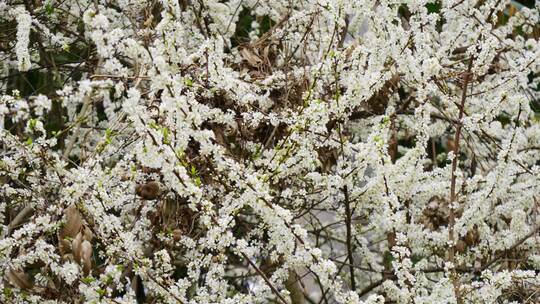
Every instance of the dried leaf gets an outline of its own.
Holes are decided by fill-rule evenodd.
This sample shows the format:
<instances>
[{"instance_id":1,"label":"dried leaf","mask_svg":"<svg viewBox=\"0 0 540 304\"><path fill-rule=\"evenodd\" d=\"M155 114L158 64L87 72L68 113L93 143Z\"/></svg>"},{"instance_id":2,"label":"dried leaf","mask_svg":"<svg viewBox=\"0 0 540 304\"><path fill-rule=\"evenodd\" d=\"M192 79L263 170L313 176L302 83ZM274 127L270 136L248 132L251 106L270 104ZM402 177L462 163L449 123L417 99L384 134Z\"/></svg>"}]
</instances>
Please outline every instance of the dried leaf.
<instances>
[{"instance_id":1,"label":"dried leaf","mask_svg":"<svg viewBox=\"0 0 540 304\"><path fill-rule=\"evenodd\" d=\"M86 240L84 240L81 245L81 251L80 249L81 258L81 262L83 266L83 271L88 274L92 267L92 246L90 242Z\"/></svg>"},{"instance_id":2,"label":"dried leaf","mask_svg":"<svg viewBox=\"0 0 540 304\"><path fill-rule=\"evenodd\" d=\"M144 184L140 184L136 186L136 194L140 196L142 198L146 200L152 200L157 199L160 193L160 188L159 183L154 181L151 181Z\"/></svg>"},{"instance_id":3,"label":"dried leaf","mask_svg":"<svg viewBox=\"0 0 540 304\"><path fill-rule=\"evenodd\" d=\"M88 241L91 242L94 236L93 232L89 228L85 226L83 229L83 239Z\"/></svg>"},{"instance_id":4,"label":"dried leaf","mask_svg":"<svg viewBox=\"0 0 540 304\"><path fill-rule=\"evenodd\" d=\"M74 258L76 262L80 263L81 259L81 253L82 247L83 237L81 233L78 233L76 237L73 240L71 245L73 245L71 247Z\"/></svg>"},{"instance_id":5,"label":"dried leaf","mask_svg":"<svg viewBox=\"0 0 540 304\"><path fill-rule=\"evenodd\" d=\"M459 239L456 243L455 247L456 251L460 253L464 253L467 247L467 245L464 241L460 240Z\"/></svg>"},{"instance_id":6,"label":"dried leaf","mask_svg":"<svg viewBox=\"0 0 540 304\"><path fill-rule=\"evenodd\" d=\"M242 48L240 51L240 52L242 56L250 65L255 66L256 66L263 61L255 54L250 50L247 48Z\"/></svg>"},{"instance_id":7,"label":"dried leaf","mask_svg":"<svg viewBox=\"0 0 540 304\"><path fill-rule=\"evenodd\" d=\"M69 251L70 253L71 247L72 241L71 241L68 239L60 239L60 236L59 238L59 248L62 255L67 254Z\"/></svg>"},{"instance_id":8,"label":"dried leaf","mask_svg":"<svg viewBox=\"0 0 540 304\"><path fill-rule=\"evenodd\" d=\"M19 288L24 289L28 289L32 287L32 285L27 274L22 271L16 270L9 270L7 274L6 275L9 282L13 285Z\"/></svg>"},{"instance_id":9,"label":"dried leaf","mask_svg":"<svg viewBox=\"0 0 540 304\"><path fill-rule=\"evenodd\" d=\"M71 262L75 261L74 257L75 256L71 253L67 254L64 254L62 257L63 260L66 261L73 261Z\"/></svg>"},{"instance_id":10,"label":"dried leaf","mask_svg":"<svg viewBox=\"0 0 540 304\"><path fill-rule=\"evenodd\" d=\"M80 213L74 204L66 208L65 211L66 222L62 229L60 233L60 239L64 239L67 237L74 238L79 231L81 230L82 226L82 218Z\"/></svg>"},{"instance_id":11,"label":"dried leaf","mask_svg":"<svg viewBox=\"0 0 540 304\"><path fill-rule=\"evenodd\" d=\"M510 4L508 8L508 17L512 17L513 16L518 12L518 7L517 9L515 5Z\"/></svg>"},{"instance_id":12,"label":"dried leaf","mask_svg":"<svg viewBox=\"0 0 540 304\"><path fill-rule=\"evenodd\" d=\"M356 39L345 51L345 55L347 60L349 60L351 57L355 49L359 46L359 43Z\"/></svg>"},{"instance_id":13,"label":"dried leaf","mask_svg":"<svg viewBox=\"0 0 540 304\"><path fill-rule=\"evenodd\" d=\"M265 62L270 63L269 54L270 45L268 45L263 49L263 53L262 56Z\"/></svg>"},{"instance_id":14,"label":"dried leaf","mask_svg":"<svg viewBox=\"0 0 540 304\"><path fill-rule=\"evenodd\" d=\"M480 236L477 228L473 228L466 233L465 238L465 243L469 246L477 245L480 239Z\"/></svg>"},{"instance_id":15,"label":"dried leaf","mask_svg":"<svg viewBox=\"0 0 540 304\"><path fill-rule=\"evenodd\" d=\"M181 229L174 229L173 232L173 238L175 241L179 241L181 238L183 234L183 233Z\"/></svg>"}]
</instances>

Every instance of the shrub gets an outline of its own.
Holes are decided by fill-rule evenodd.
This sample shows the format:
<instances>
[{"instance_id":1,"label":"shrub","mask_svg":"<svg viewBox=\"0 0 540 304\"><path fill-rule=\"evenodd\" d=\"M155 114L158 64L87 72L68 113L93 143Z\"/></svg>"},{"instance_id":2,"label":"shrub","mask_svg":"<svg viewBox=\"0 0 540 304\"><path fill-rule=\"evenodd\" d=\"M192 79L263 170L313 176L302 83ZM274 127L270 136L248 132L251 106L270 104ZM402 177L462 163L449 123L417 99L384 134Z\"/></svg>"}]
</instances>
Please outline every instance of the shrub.
<instances>
[{"instance_id":1,"label":"shrub","mask_svg":"<svg viewBox=\"0 0 540 304\"><path fill-rule=\"evenodd\" d=\"M339 1L335 0L269 1L70 0L18 1L0 1L0 222L1 303L402 303L536 303L540 301L539 213L540 209L540 53L539 4L504 1Z\"/></svg>"}]
</instances>

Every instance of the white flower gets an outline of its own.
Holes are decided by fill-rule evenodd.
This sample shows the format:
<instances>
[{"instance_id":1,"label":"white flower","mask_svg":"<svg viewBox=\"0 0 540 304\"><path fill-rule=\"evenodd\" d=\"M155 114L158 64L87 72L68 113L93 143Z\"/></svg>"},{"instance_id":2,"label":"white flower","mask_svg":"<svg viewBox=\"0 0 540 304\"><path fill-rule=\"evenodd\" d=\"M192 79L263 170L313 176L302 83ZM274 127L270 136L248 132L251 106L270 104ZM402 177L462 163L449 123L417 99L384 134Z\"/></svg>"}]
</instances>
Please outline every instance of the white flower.
<instances>
[{"instance_id":1,"label":"white flower","mask_svg":"<svg viewBox=\"0 0 540 304\"><path fill-rule=\"evenodd\" d=\"M17 33L16 52L18 63L18 67L19 71L28 71L31 67L30 54L28 49L30 41L30 32L31 28L32 18L25 9L18 9L16 14L17 28Z\"/></svg>"},{"instance_id":2,"label":"white flower","mask_svg":"<svg viewBox=\"0 0 540 304\"><path fill-rule=\"evenodd\" d=\"M45 111L49 111L51 108L52 104L51 100L48 99L47 96L41 94L37 96L34 102L36 107L36 114L40 116L46 113L45 112Z\"/></svg>"}]
</instances>

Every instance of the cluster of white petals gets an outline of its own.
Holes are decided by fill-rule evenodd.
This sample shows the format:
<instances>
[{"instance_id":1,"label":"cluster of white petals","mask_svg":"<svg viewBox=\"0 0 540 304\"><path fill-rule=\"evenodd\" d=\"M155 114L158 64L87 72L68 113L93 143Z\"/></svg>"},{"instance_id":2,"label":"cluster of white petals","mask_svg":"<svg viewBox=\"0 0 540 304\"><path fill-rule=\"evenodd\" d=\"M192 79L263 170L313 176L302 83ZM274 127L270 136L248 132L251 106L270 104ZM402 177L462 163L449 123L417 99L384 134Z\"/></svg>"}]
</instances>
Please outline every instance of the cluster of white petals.
<instances>
[{"instance_id":1,"label":"cluster of white petals","mask_svg":"<svg viewBox=\"0 0 540 304\"><path fill-rule=\"evenodd\" d=\"M0 271L0 303L301 303L539 303L540 297L540 3L533 1L485 0L304 0L292 1L270 0L62 0L24 1L0 0Z\"/></svg>"}]
</instances>

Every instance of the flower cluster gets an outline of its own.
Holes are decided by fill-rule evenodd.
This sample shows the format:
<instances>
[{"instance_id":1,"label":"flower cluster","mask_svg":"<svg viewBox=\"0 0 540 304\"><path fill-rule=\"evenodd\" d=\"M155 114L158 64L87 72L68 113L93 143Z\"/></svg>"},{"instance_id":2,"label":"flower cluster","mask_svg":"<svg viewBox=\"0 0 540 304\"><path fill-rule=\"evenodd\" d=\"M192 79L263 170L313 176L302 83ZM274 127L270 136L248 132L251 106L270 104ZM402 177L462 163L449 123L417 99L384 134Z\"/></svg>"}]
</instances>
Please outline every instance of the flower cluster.
<instances>
[{"instance_id":1,"label":"flower cluster","mask_svg":"<svg viewBox=\"0 0 540 304\"><path fill-rule=\"evenodd\" d=\"M351 0L260 1L256 0L128 0L0 1L0 171L0 302L5 303L436 303L531 303L540 301L540 45L539 4L502 0L389 1Z\"/></svg>"}]
</instances>

